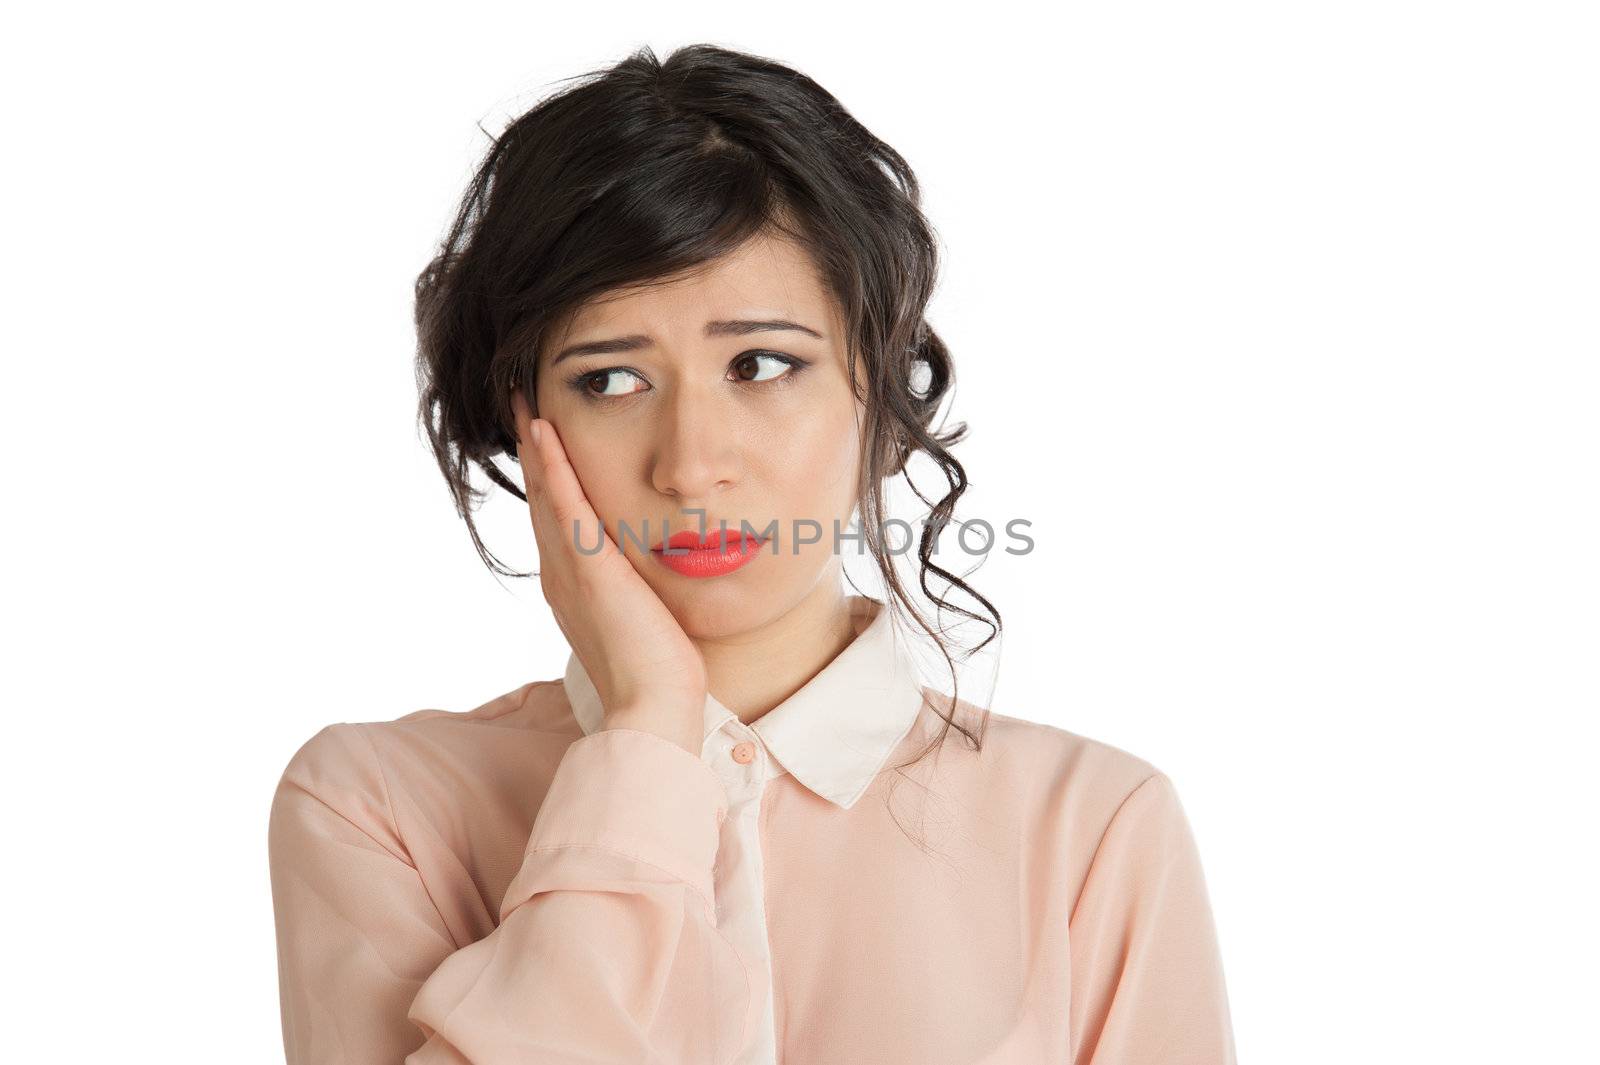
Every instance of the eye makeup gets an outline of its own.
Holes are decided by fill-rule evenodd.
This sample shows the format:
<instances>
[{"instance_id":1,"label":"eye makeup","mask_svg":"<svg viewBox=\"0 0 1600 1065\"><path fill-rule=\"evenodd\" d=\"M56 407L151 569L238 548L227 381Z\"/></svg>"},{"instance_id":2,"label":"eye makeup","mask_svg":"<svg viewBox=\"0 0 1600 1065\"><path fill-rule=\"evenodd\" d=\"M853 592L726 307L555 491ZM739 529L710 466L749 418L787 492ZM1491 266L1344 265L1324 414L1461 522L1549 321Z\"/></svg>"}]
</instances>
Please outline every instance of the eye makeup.
<instances>
[{"instance_id":1,"label":"eye makeup","mask_svg":"<svg viewBox=\"0 0 1600 1065\"><path fill-rule=\"evenodd\" d=\"M640 371L627 366L614 366L572 374L567 379L568 386L587 401L596 403L622 399L648 390L648 381ZM774 359L790 368L776 377L761 379L737 378L738 383L759 387L785 387L812 365L811 360L769 350L753 350L739 354L730 364L730 369L753 359ZM629 374L645 383L647 388L612 395L594 390L595 383L603 384L613 374Z\"/></svg>"}]
</instances>

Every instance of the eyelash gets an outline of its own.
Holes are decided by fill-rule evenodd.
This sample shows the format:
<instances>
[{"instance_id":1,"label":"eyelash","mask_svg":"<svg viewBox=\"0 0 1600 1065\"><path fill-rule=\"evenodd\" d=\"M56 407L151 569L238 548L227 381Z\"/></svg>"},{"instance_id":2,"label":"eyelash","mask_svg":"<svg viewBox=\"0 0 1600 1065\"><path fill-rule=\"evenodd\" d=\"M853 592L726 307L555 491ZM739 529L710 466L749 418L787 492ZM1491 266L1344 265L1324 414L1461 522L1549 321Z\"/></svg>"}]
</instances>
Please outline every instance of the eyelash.
<instances>
[{"instance_id":1,"label":"eyelash","mask_svg":"<svg viewBox=\"0 0 1600 1065\"><path fill-rule=\"evenodd\" d=\"M780 387L789 383L811 365L810 361L778 352L765 350L753 350L742 353L730 363L730 369L746 359L761 357L773 358L788 365L790 369L778 377L761 381L744 381L740 383L756 386ZM597 403L624 399L640 394L636 392L620 396L609 396L593 392L589 386L592 381L603 380L612 373L625 372L644 380L643 374L628 367L616 366L597 370L580 372L568 378L568 385L586 400Z\"/></svg>"}]
</instances>

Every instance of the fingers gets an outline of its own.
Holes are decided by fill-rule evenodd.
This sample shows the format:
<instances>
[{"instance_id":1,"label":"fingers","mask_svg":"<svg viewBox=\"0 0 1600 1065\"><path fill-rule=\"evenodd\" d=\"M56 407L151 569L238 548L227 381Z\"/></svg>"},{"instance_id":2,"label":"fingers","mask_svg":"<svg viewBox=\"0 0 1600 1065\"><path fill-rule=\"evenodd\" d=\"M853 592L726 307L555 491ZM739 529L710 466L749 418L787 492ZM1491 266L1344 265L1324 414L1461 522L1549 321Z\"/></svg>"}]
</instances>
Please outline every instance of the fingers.
<instances>
[{"instance_id":1,"label":"fingers","mask_svg":"<svg viewBox=\"0 0 1600 1065\"><path fill-rule=\"evenodd\" d=\"M519 436L518 459L523 471L525 494L542 568L544 559L549 557L548 552L552 534L546 516L549 509L542 503L543 489L541 443L534 443L530 423L524 423Z\"/></svg>"},{"instance_id":2,"label":"fingers","mask_svg":"<svg viewBox=\"0 0 1600 1065\"><path fill-rule=\"evenodd\" d=\"M534 419L531 425L539 427L539 441L536 447L541 487L558 522L565 528L572 519L593 520L594 516L553 426L542 419Z\"/></svg>"},{"instance_id":3,"label":"fingers","mask_svg":"<svg viewBox=\"0 0 1600 1065\"><path fill-rule=\"evenodd\" d=\"M586 496L553 426L547 420L535 418L530 421L528 433L530 447L518 450L528 487L528 499L542 558L548 543L557 543L551 537L567 538L581 536L584 544L592 543L595 531L602 526ZM607 537L603 537L601 554L605 553ZM539 429L537 442L533 441L535 425Z\"/></svg>"}]
</instances>

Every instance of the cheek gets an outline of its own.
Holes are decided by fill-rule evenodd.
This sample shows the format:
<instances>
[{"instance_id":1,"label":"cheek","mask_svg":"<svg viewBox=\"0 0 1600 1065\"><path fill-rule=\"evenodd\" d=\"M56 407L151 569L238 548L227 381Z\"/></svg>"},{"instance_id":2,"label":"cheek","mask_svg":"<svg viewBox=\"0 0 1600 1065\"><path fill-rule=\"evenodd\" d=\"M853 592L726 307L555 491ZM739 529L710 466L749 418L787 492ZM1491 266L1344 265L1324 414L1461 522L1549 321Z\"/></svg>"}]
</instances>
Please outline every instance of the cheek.
<instances>
[{"instance_id":1,"label":"cheek","mask_svg":"<svg viewBox=\"0 0 1600 1065\"><path fill-rule=\"evenodd\" d=\"M637 476L633 449L619 445L613 433L587 431L582 427L574 427L572 418L567 420L567 434L562 438L568 459L587 499L598 516L609 523L625 512L628 502L628 486L632 485ZM637 524L639 517L628 517L629 522Z\"/></svg>"},{"instance_id":2,"label":"cheek","mask_svg":"<svg viewBox=\"0 0 1600 1065\"><path fill-rule=\"evenodd\" d=\"M776 435L775 446L764 451L771 482L779 487L794 517L811 517L826 524L829 518L846 516L855 499L860 457L857 426L847 413L841 417L812 417L792 424L789 431Z\"/></svg>"}]
</instances>

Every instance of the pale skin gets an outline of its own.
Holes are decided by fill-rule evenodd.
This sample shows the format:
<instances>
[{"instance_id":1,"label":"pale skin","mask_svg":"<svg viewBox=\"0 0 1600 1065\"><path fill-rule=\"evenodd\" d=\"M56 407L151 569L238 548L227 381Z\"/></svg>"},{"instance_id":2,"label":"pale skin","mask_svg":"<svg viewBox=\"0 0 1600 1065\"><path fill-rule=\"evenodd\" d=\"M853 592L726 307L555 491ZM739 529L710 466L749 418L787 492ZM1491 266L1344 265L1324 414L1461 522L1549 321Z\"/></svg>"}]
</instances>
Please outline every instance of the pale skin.
<instances>
[{"instance_id":1,"label":"pale skin","mask_svg":"<svg viewBox=\"0 0 1600 1065\"><path fill-rule=\"evenodd\" d=\"M699 756L707 691L749 724L792 694L848 645L856 634L832 544L833 521L847 527L858 494L862 409L847 375L843 326L835 302L803 249L778 235L763 235L692 275L589 303L568 319L540 353L536 378L539 418L519 392L513 398L520 457L538 549L540 586L565 637L596 685L608 727L655 732ZM742 520L759 531L777 519L780 542L732 573L709 578L686 577L667 568L647 550L668 532L702 529L695 508L703 510L708 532L724 519L733 532ZM708 337L709 322L781 320L805 329L717 330ZM822 527L821 542L795 547L793 533L798 519L811 519ZM632 338L628 349L559 356L573 345ZM592 549L601 522L607 531L598 554L584 554L577 543ZM623 520L646 545L619 536Z\"/></svg>"}]
</instances>

